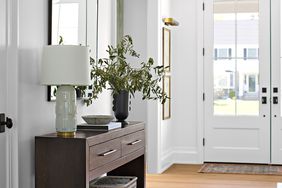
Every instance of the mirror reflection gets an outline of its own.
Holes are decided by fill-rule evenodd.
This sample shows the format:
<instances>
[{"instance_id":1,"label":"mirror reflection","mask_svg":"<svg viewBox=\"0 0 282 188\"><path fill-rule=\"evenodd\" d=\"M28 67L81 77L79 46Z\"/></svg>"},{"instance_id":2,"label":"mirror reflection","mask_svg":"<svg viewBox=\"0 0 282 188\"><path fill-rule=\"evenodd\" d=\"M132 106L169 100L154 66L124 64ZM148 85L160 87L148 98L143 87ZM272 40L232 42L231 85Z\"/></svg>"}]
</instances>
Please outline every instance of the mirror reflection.
<instances>
[{"instance_id":1,"label":"mirror reflection","mask_svg":"<svg viewBox=\"0 0 282 188\"><path fill-rule=\"evenodd\" d=\"M86 45L87 26L86 19L87 21L86 0L53 0L52 5L52 44L54 45L59 44L61 36L63 39L63 44L68 45Z\"/></svg>"}]
</instances>

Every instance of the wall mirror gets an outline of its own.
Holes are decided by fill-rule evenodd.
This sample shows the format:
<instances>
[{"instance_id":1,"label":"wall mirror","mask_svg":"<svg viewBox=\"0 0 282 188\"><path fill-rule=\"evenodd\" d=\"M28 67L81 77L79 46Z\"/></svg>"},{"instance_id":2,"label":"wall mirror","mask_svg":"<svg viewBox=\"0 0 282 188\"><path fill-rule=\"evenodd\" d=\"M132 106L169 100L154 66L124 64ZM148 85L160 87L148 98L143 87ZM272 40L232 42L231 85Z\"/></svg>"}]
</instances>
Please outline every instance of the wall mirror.
<instances>
[{"instance_id":1,"label":"wall mirror","mask_svg":"<svg viewBox=\"0 0 282 188\"><path fill-rule=\"evenodd\" d=\"M62 37L64 45L85 45L90 47L90 56L95 59L105 57L108 44L112 43L113 44L123 36L123 8L124 0L49 0L49 27L48 45L57 45L60 41L60 37ZM48 86L47 97L47 101L54 101L56 98L54 94L55 86ZM86 91L86 97L92 94L90 91Z\"/></svg>"},{"instance_id":2,"label":"wall mirror","mask_svg":"<svg viewBox=\"0 0 282 188\"><path fill-rule=\"evenodd\" d=\"M97 58L98 40L98 32L99 0L49 0L49 28L48 45L58 45L62 38L64 45L85 45L90 47L90 54L92 58ZM48 86L47 93L47 101L54 101L56 98L54 94L56 87L52 86Z\"/></svg>"},{"instance_id":3,"label":"wall mirror","mask_svg":"<svg viewBox=\"0 0 282 188\"><path fill-rule=\"evenodd\" d=\"M86 31L87 27L86 20L86 0L52 0L52 29L51 44L56 45L54 44L59 44L60 36L63 37L64 45L75 45L79 44L86 45Z\"/></svg>"}]
</instances>

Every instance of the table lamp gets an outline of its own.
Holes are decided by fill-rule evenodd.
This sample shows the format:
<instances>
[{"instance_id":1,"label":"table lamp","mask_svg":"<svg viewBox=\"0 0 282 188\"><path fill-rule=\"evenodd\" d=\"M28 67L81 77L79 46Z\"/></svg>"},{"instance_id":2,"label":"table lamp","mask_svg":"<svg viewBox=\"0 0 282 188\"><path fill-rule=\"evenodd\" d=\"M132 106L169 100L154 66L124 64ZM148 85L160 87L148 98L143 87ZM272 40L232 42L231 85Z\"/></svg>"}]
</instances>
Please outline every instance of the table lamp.
<instances>
[{"instance_id":1,"label":"table lamp","mask_svg":"<svg viewBox=\"0 0 282 188\"><path fill-rule=\"evenodd\" d=\"M66 137L70 137L75 135L76 131L77 121L76 117L77 111L76 98L76 94L74 86L85 86L90 85L90 70L89 51L88 47L83 46L65 45L53 45L49 46L45 46L43 50L41 70L41 83L44 85L49 85L58 86L56 94L56 130L58 136Z\"/></svg>"}]
</instances>

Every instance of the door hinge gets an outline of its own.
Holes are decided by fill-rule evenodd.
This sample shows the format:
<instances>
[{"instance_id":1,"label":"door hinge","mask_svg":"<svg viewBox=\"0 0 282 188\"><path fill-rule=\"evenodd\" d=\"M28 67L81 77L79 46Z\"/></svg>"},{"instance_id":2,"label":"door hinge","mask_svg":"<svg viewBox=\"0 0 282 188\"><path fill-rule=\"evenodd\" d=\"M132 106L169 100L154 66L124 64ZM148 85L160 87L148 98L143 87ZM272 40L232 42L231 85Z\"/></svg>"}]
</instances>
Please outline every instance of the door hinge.
<instances>
[{"instance_id":1,"label":"door hinge","mask_svg":"<svg viewBox=\"0 0 282 188\"><path fill-rule=\"evenodd\" d=\"M205 11L205 3L203 1L203 11Z\"/></svg>"},{"instance_id":2,"label":"door hinge","mask_svg":"<svg viewBox=\"0 0 282 188\"><path fill-rule=\"evenodd\" d=\"M203 48L203 56L205 56L205 48Z\"/></svg>"},{"instance_id":3,"label":"door hinge","mask_svg":"<svg viewBox=\"0 0 282 188\"><path fill-rule=\"evenodd\" d=\"M205 101L205 93L203 93L203 101Z\"/></svg>"},{"instance_id":4,"label":"door hinge","mask_svg":"<svg viewBox=\"0 0 282 188\"><path fill-rule=\"evenodd\" d=\"M203 138L203 146L205 146L205 138Z\"/></svg>"}]
</instances>

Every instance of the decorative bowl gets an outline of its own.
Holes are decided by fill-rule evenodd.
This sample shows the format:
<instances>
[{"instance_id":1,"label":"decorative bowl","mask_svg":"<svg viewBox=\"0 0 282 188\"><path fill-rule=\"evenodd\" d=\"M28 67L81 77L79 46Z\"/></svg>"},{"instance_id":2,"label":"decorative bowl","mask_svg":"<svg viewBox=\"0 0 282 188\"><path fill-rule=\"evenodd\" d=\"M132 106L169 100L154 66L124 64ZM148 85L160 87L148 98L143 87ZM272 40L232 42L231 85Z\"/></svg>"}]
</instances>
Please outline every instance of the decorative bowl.
<instances>
[{"instance_id":1,"label":"decorative bowl","mask_svg":"<svg viewBox=\"0 0 282 188\"><path fill-rule=\"evenodd\" d=\"M109 115L85 115L87 116L82 116L83 120L88 124L99 125L103 124L107 124L111 122L114 118L113 116Z\"/></svg>"}]
</instances>

